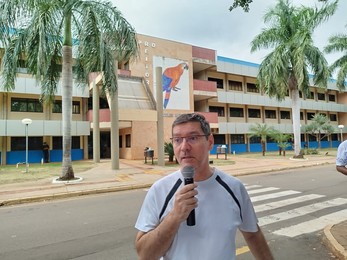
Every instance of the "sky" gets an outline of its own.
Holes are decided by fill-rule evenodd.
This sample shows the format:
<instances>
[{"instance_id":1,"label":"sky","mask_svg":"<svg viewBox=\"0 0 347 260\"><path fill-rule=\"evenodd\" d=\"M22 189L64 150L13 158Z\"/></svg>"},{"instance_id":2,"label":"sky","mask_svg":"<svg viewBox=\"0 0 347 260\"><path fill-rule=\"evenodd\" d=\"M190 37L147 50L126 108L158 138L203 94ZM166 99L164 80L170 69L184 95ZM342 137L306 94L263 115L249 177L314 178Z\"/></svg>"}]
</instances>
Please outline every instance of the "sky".
<instances>
[{"instance_id":1,"label":"sky","mask_svg":"<svg viewBox=\"0 0 347 260\"><path fill-rule=\"evenodd\" d=\"M250 43L254 37L260 33L262 29L266 27L263 21L263 17L267 10L276 4L277 0L254 0L250 6L250 10L247 14L240 7L230 12L228 7L232 4L233 0L142 0L110 0L122 13L125 18L135 29L137 33L180 42L201 47L212 49L217 51L217 55L256 63L260 64L265 55L271 51L271 49L265 49L251 53L250 50ZM338 8L334 15L325 23L316 28L314 35L314 44L322 50L327 45L329 36L343 33L347 35L347 16L344 14L347 9L347 0L340 0ZM322 6L318 0L291 0L295 6ZM342 56L342 53L324 55L330 64L338 58Z\"/></svg>"}]
</instances>

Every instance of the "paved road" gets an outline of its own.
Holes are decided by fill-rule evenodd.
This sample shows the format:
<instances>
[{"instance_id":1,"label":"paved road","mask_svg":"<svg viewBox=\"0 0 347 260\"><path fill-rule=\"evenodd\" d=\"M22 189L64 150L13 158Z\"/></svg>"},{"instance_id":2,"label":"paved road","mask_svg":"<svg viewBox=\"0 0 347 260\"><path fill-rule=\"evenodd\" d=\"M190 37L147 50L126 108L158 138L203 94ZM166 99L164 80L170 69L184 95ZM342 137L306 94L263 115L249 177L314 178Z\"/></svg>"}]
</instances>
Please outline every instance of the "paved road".
<instances>
[{"instance_id":1,"label":"paved road","mask_svg":"<svg viewBox=\"0 0 347 260\"><path fill-rule=\"evenodd\" d=\"M322 244L322 231L327 224L332 223L338 223L346 219L347 211L347 195L345 192L347 181L343 176L336 174L335 168L330 165L312 168L290 170L279 173L241 177L242 181L247 184L246 186L253 202L259 219L259 223L266 235L276 259L304 259L309 260L324 259L335 259L330 252ZM240 255L238 259L252 259L249 252ZM246 244L239 244L240 247Z\"/></svg>"},{"instance_id":2,"label":"paved road","mask_svg":"<svg viewBox=\"0 0 347 260\"><path fill-rule=\"evenodd\" d=\"M133 227L139 209L146 191L143 189L65 200L5 207L0 209L1 232L0 241L0 259L43 259L47 260L58 259L136 259L133 243L136 232ZM335 173L331 165L285 171L278 173L239 177L246 184L256 209L262 227L273 251L276 259L328 259L332 256L321 243L321 229L325 226L324 222L327 216L331 216L329 223L338 219L341 212L346 216L345 210L347 197L345 194L346 180ZM238 252L240 260L253 259L247 249L243 240L238 236L237 241ZM309 225L314 223L322 223L322 226ZM315 226L314 230L309 230L308 226Z\"/></svg>"},{"instance_id":3,"label":"paved road","mask_svg":"<svg viewBox=\"0 0 347 260\"><path fill-rule=\"evenodd\" d=\"M85 260L120 259L131 260L136 259L133 243L135 235L134 223L145 191L127 191L72 199L5 207L0 209L0 219L1 223L0 232L0 260L20 260L24 259L49 260L81 259Z\"/></svg>"}]
</instances>

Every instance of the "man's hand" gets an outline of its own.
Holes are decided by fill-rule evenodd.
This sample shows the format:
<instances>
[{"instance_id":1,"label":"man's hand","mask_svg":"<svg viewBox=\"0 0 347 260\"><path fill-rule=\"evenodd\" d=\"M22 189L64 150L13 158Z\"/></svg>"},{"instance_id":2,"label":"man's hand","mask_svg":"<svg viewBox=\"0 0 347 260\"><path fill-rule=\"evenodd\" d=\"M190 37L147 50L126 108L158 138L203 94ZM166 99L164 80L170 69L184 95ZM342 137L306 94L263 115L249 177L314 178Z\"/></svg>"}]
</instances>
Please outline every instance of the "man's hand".
<instances>
[{"instance_id":1,"label":"man's hand","mask_svg":"<svg viewBox=\"0 0 347 260\"><path fill-rule=\"evenodd\" d=\"M186 220L191 211L197 207L198 205L198 201L196 197L195 197L198 193L196 189L197 185L196 183L192 183L194 184L189 184L184 186L176 193L175 198L173 210L170 213L173 217L177 219L181 222Z\"/></svg>"}]
</instances>

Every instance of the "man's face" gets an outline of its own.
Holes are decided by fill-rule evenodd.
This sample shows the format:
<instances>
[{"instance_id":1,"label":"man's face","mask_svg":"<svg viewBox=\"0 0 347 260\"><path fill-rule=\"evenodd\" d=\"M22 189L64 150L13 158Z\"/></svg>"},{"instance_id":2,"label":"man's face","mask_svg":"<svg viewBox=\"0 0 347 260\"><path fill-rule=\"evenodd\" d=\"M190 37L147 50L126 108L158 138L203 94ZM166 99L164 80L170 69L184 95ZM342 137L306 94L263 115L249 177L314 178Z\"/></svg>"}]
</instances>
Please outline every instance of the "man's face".
<instances>
[{"instance_id":1,"label":"man's face","mask_svg":"<svg viewBox=\"0 0 347 260\"><path fill-rule=\"evenodd\" d=\"M177 125L173 129L173 142L174 152L177 160L182 167L188 166L192 166L197 170L200 166L204 166L208 165L208 160L209 152L212 148L213 144L213 137L214 136L210 135L206 138L200 126L200 122L189 122ZM180 138L184 136L186 138Z\"/></svg>"}]
</instances>

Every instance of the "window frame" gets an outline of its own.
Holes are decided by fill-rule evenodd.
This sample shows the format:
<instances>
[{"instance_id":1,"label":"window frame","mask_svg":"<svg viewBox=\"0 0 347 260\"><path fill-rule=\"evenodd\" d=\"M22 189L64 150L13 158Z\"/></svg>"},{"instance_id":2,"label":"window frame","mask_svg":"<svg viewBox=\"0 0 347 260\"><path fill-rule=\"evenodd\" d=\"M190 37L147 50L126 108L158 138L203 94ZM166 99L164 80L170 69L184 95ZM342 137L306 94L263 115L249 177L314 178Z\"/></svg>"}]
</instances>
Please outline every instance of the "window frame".
<instances>
[{"instance_id":1,"label":"window frame","mask_svg":"<svg viewBox=\"0 0 347 260\"><path fill-rule=\"evenodd\" d=\"M11 100L11 112L23 112L38 113L42 113L43 111L43 106L41 102L37 99L27 98L22 98L12 97ZM14 102L16 102L19 104L15 106Z\"/></svg>"},{"instance_id":2,"label":"window frame","mask_svg":"<svg viewBox=\"0 0 347 260\"><path fill-rule=\"evenodd\" d=\"M252 108L248 108L248 118L261 118L261 111L260 109Z\"/></svg>"},{"instance_id":3,"label":"window frame","mask_svg":"<svg viewBox=\"0 0 347 260\"><path fill-rule=\"evenodd\" d=\"M238 91L243 91L243 89L242 82L237 81L233 80L228 80L228 88L229 90Z\"/></svg>"},{"instance_id":4,"label":"window frame","mask_svg":"<svg viewBox=\"0 0 347 260\"><path fill-rule=\"evenodd\" d=\"M244 108L234 107L230 107L229 110L230 117L240 118L244 118ZM239 112L239 113L235 114L235 112ZM240 115L238 116L237 114L238 114Z\"/></svg>"},{"instance_id":5,"label":"window frame","mask_svg":"<svg viewBox=\"0 0 347 260\"><path fill-rule=\"evenodd\" d=\"M277 119L277 115L276 110L266 109L265 110L265 118L268 119Z\"/></svg>"}]
</instances>

